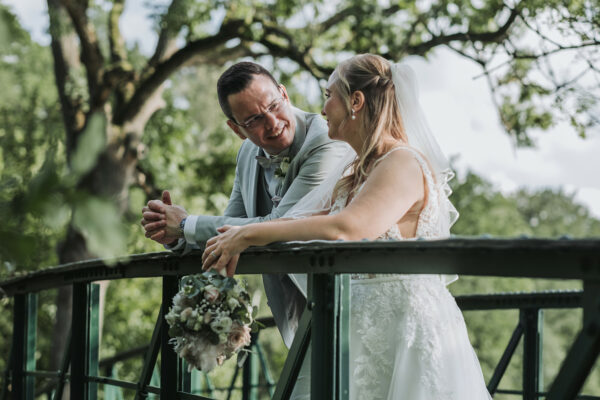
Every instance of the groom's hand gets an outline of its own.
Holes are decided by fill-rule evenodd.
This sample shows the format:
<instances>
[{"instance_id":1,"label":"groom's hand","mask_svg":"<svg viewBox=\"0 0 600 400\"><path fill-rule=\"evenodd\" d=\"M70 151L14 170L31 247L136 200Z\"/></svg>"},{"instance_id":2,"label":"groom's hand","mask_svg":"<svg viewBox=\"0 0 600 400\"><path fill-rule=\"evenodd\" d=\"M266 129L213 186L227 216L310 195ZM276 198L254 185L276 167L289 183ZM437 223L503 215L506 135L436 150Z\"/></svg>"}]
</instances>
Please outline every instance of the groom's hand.
<instances>
[{"instance_id":1,"label":"groom's hand","mask_svg":"<svg viewBox=\"0 0 600 400\"><path fill-rule=\"evenodd\" d=\"M154 240L162 244L173 244L178 238L182 237L179 227L181 220L187 216L187 212L180 206L173 206L169 191L164 191L162 195L162 200L152 200L148 202L147 206L142 209L142 218L141 223L145 230L145 236Z\"/></svg>"}]
</instances>

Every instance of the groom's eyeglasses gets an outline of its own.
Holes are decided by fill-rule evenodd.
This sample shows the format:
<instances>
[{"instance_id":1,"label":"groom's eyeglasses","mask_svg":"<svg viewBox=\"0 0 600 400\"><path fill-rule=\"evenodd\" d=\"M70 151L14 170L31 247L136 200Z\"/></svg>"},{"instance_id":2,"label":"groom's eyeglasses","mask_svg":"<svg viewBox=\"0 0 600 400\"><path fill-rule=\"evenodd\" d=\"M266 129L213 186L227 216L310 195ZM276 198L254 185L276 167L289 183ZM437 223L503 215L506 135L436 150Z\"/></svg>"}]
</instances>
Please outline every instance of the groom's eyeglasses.
<instances>
[{"instance_id":1,"label":"groom's eyeglasses","mask_svg":"<svg viewBox=\"0 0 600 400\"><path fill-rule=\"evenodd\" d=\"M282 96L272 102L266 109L265 112L258 114L254 115L241 123L234 122L235 124L248 130L256 130L264 126L265 121L267 113L273 114L277 114L282 107L285 100Z\"/></svg>"}]
</instances>

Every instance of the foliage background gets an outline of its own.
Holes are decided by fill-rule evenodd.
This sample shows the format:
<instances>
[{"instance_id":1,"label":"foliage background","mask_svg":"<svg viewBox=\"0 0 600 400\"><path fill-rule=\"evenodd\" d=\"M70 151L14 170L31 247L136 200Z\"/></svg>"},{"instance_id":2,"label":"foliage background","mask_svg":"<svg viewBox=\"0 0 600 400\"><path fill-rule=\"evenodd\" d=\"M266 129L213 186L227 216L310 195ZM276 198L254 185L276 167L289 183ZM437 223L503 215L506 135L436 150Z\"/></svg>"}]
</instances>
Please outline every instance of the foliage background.
<instances>
[{"instance_id":1,"label":"foliage background","mask_svg":"<svg viewBox=\"0 0 600 400\"><path fill-rule=\"evenodd\" d=\"M53 75L50 48L34 43L7 8L0 4L0 87L4 88L0 101L0 217L4 223L0 227L0 278L58 264L56 248L73 216L66 204L78 201L80 194L75 190L66 165L63 123ZM196 213L218 214L224 210L232 186L236 152L241 142L228 131L217 104L214 83L223 68L203 65L180 69L169 81L164 93L165 107L155 113L146 126L143 138L145 154L139 165L156 188L171 188L173 201ZM534 191L523 189L507 195L472 172L454 180L452 199L462 216L452 230L455 235L491 235L501 237L529 236L544 237L600 237L600 221L591 217L587 209L573 200L574 194L558 189ZM149 341L154 326L160 298L160 281L152 279L115 281L108 289L100 357L107 357ZM485 378L489 378L517 321L517 312L465 312L471 340L480 358ZM580 312L550 311L545 314L544 365L544 381L551 382L569 345L580 326ZM578 282L463 277L449 288L454 294L567 289L579 289ZM133 185L129 191L128 208L119 227L126 254L161 251L161 247L145 239L138 223L139 211L148 198L145 187ZM52 325L56 312L53 290L40 295L38 331L38 369L47 369ZM0 304L0 372L7 368L12 324L12 301L4 298ZM261 339L276 379L285 359L286 351L275 329L261 332ZM320 105L306 100L302 92L302 81L279 69L275 74L287 85L294 104L317 112ZM118 378L135 380L139 373L141 360L118 363ZM500 387L519 388L521 359L517 356ZM542 113L543 118L526 121L510 120L513 133L522 139L523 125L547 125L549 116ZM225 367L211 375L218 386L227 386L233 365L229 361ZM588 380L585 393L600 394L600 370ZM250 288L260 296L262 292L260 277L246 276ZM260 297L261 316L270 315L264 299ZM143 58L136 48L128 49L133 61ZM337 39L325 36L324 41Z\"/></svg>"}]
</instances>

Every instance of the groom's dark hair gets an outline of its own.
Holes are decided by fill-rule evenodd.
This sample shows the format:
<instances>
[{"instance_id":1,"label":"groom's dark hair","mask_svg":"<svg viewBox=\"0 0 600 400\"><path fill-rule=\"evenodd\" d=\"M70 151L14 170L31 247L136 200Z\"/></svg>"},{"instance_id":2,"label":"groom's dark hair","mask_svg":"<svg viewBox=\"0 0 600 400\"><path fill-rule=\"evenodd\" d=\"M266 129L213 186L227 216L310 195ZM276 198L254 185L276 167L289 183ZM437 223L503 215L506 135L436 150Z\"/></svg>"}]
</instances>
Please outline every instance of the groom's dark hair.
<instances>
[{"instance_id":1,"label":"groom's dark hair","mask_svg":"<svg viewBox=\"0 0 600 400\"><path fill-rule=\"evenodd\" d=\"M267 77L273 82L276 87L279 84L269 71L260 65L252 62L239 62L228 68L220 77L217 83L217 87L218 99L223 112L229 119L239 123L233 116L228 100L228 96L242 91L247 88L254 77L258 75L263 75Z\"/></svg>"}]
</instances>

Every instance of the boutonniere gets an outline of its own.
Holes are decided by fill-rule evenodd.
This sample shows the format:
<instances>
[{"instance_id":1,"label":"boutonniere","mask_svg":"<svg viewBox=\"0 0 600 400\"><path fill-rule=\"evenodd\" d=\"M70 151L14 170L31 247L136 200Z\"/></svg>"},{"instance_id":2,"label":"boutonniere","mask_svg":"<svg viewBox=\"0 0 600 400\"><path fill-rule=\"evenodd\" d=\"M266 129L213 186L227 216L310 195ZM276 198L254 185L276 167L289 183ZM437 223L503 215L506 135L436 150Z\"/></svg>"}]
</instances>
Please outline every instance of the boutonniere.
<instances>
[{"instance_id":1,"label":"boutonniere","mask_svg":"<svg viewBox=\"0 0 600 400\"><path fill-rule=\"evenodd\" d=\"M290 158L288 157L283 157L277 169L275 170L274 175L278 177L283 179L286 175L290 165Z\"/></svg>"}]
</instances>

